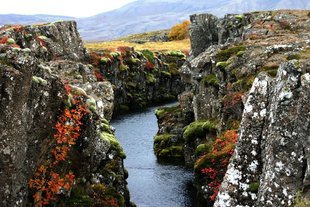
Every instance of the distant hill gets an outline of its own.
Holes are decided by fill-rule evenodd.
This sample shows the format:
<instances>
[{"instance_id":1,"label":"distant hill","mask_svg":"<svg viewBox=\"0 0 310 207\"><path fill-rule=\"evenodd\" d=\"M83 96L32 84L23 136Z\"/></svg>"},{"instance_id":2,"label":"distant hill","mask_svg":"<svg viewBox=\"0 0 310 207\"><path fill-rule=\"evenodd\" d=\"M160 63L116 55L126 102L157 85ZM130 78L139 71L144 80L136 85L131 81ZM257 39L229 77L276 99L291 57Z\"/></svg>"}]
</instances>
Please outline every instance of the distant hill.
<instances>
[{"instance_id":1,"label":"distant hill","mask_svg":"<svg viewBox=\"0 0 310 207\"><path fill-rule=\"evenodd\" d=\"M44 14L32 15L27 15L9 14L0 14L0 25L11 24L32 24L37 23L52 22L60 20L75 20L78 18L73 17L63 16L45 15Z\"/></svg>"},{"instance_id":2,"label":"distant hill","mask_svg":"<svg viewBox=\"0 0 310 207\"><path fill-rule=\"evenodd\" d=\"M79 30L84 40L109 40L114 39L131 34L141 33L149 31L165 29L169 28L173 25L189 18L189 15L195 13L203 13L207 12L212 13L218 16L222 16L227 13L240 13L257 10L291 9L310 9L310 0L218 0L214 1L200 0L137 0L118 9L93 16L92 17L76 19L78 23ZM0 15L0 24L15 23L29 24L36 22L54 21L53 18L59 20L59 18L65 19L75 19L70 17L63 17L43 15L26 16L22 15Z\"/></svg>"}]
</instances>

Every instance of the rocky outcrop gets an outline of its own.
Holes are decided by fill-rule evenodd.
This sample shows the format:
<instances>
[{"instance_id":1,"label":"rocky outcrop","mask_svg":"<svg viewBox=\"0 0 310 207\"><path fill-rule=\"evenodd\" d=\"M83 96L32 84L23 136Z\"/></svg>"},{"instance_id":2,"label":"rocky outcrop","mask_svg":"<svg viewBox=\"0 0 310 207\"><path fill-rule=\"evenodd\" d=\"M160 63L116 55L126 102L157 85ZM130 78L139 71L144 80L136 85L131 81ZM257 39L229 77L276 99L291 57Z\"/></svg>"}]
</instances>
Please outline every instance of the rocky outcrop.
<instances>
[{"instance_id":1,"label":"rocky outcrop","mask_svg":"<svg viewBox=\"0 0 310 207\"><path fill-rule=\"evenodd\" d=\"M183 129L182 137L184 142L183 148L185 159L188 165L194 166L195 174L195 183L199 203L198 206L211 206L216 201L215 206L287 206L292 205L297 194L307 197L308 193L308 188L306 180L307 174L307 151L305 145L308 141L309 135L309 126L300 122L308 122L309 107L303 102L309 99L307 80L309 75L309 47L308 43L309 33L309 11L269 11L248 13L239 15L228 15L220 19L208 14L191 15L190 35L192 46L191 55L182 67L181 72L181 77L186 86L185 96L191 93L192 101L187 107L183 103L180 110L191 111L194 115L194 121ZM229 165L229 159L233 151L238 132L239 138L236 149ZM183 95L178 96L182 99Z\"/></svg>"},{"instance_id":2,"label":"rocky outcrop","mask_svg":"<svg viewBox=\"0 0 310 207\"><path fill-rule=\"evenodd\" d=\"M131 109L138 109L146 107L148 105L176 99L178 94L184 90L184 86L181 81L180 75L178 70L184 62L186 57L182 52L178 51L159 52L155 53L149 50L137 51L129 47L119 47L114 51L91 51L91 59L92 63L100 68L97 78L109 80L113 85L115 97L114 102L115 106L114 111L115 113L127 111Z\"/></svg>"},{"instance_id":3,"label":"rocky outcrop","mask_svg":"<svg viewBox=\"0 0 310 207\"><path fill-rule=\"evenodd\" d=\"M8 26L0 29L0 148L0 192L1 206L29 206L42 201L51 203L57 206L92 206L117 204L119 206L130 206L129 195L126 185L127 174L123 166L123 160L125 156L120 145L113 134L113 130L106 119L110 119L113 111L113 90L110 82L102 80L98 81L95 74L95 68L83 61L87 59L83 45L76 28L75 22L57 22L52 24L29 26ZM71 136L78 137L74 142L70 141L68 145L64 145ZM64 133L63 130L76 130L76 134L67 137L71 132ZM74 177L74 185L71 183ZM58 136L63 133L64 137ZM51 188L49 192L46 188Z\"/></svg>"},{"instance_id":4,"label":"rocky outcrop","mask_svg":"<svg viewBox=\"0 0 310 207\"><path fill-rule=\"evenodd\" d=\"M272 79L263 74L256 78L249 94L245 107L239 133L239 138L235 152L227 171L218 196L215 206L292 206L296 193L305 189L306 194L309 186L307 180L309 176L308 167L308 155L307 144L310 138L309 115L310 108L308 103L309 99L309 72L302 75L301 70L295 67L293 63L290 63L281 65L276 77Z\"/></svg>"}]
</instances>

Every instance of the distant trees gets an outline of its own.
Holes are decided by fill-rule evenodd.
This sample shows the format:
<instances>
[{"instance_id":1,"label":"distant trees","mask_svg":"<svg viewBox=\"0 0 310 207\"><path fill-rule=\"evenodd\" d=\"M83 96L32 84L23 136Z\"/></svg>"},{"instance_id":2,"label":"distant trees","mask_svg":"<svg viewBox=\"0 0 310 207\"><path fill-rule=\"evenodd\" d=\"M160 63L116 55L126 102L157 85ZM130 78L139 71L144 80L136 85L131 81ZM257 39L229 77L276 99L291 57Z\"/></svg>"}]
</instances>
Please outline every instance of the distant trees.
<instances>
[{"instance_id":1,"label":"distant trees","mask_svg":"<svg viewBox=\"0 0 310 207\"><path fill-rule=\"evenodd\" d=\"M168 36L169 40L181 40L189 38L189 29L190 21L188 20L186 20L179 24L177 24L171 28L169 33Z\"/></svg>"}]
</instances>

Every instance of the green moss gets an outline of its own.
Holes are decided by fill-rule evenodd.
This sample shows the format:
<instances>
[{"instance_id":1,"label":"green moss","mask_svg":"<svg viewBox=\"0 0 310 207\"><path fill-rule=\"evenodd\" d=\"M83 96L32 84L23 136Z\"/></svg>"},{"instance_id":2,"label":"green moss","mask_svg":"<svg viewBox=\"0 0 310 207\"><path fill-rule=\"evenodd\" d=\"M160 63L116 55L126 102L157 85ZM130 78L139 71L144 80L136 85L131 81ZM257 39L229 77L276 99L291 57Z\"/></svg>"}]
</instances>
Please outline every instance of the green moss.
<instances>
[{"instance_id":1,"label":"green moss","mask_svg":"<svg viewBox=\"0 0 310 207\"><path fill-rule=\"evenodd\" d=\"M296 53L294 54L292 54L288 55L287 60L293 60L294 59L299 60L301 57L301 55Z\"/></svg>"},{"instance_id":2,"label":"green moss","mask_svg":"<svg viewBox=\"0 0 310 207\"><path fill-rule=\"evenodd\" d=\"M115 52L111 52L110 55L111 57L116 58L120 56L121 54L121 53L117 51Z\"/></svg>"},{"instance_id":3,"label":"green moss","mask_svg":"<svg viewBox=\"0 0 310 207\"><path fill-rule=\"evenodd\" d=\"M195 155L198 157L202 155L211 151L212 150L212 146L213 142L211 140L210 142L203 144L198 145L195 150Z\"/></svg>"},{"instance_id":4,"label":"green moss","mask_svg":"<svg viewBox=\"0 0 310 207\"><path fill-rule=\"evenodd\" d=\"M228 62L217 62L216 67L219 68L225 68L228 64Z\"/></svg>"},{"instance_id":5,"label":"green moss","mask_svg":"<svg viewBox=\"0 0 310 207\"><path fill-rule=\"evenodd\" d=\"M235 15L235 18L241 21L242 20L244 19L244 15L242 14L238 14L240 15Z\"/></svg>"},{"instance_id":6,"label":"green moss","mask_svg":"<svg viewBox=\"0 0 310 207\"><path fill-rule=\"evenodd\" d=\"M142 50L141 52L146 59L153 64L155 64L155 56L153 52L149 50Z\"/></svg>"},{"instance_id":7,"label":"green moss","mask_svg":"<svg viewBox=\"0 0 310 207\"><path fill-rule=\"evenodd\" d=\"M117 152L120 157L124 159L125 159L124 155L125 155L121 146L119 142L113 134L106 132L102 132L100 135L101 139L108 141L111 145L111 149Z\"/></svg>"},{"instance_id":8,"label":"green moss","mask_svg":"<svg viewBox=\"0 0 310 207\"><path fill-rule=\"evenodd\" d=\"M236 54L241 51L245 51L246 50L246 46L242 45L241 46L237 46L231 47L227 49L219 51L217 55L216 54L216 58L217 62L224 62L228 60L231 56Z\"/></svg>"},{"instance_id":9,"label":"green moss","mask_svg":"<svg viewBox=\"0 0 310 207\"><path fill-rule=\"evenodd\" d=\"M301 51L300 54L300 59L310 59L310 49L305 49Z\"/></svg>"},{"instance_id":10,"label":"green moss","mask_svg":"<svg viewBox=\"0 0 310 207\"><path fill-rule=\"evenodd\" d=\"M146 80L148 84L155 84L156 83L156 79L154 75L150 73L147 73L146 76Z\"/></svg>"},{"instance_id":11,"label":"green moss","mask_svg":"<svg viewBox=\"0 0 310 207\"><path fill-rule=\"evenodd\" d=\"M8 38L7 40L7 44L16 44L15 40L12 38Z\"/></svg>"},{"instance_id":12,"label":"green moss","mask_svg":"<svg viewBox=\"0 0 310 207\"><path fill-rule=\"evenodd\" d=\"M219 85L219 81L215 74L211 74L207 75L204 79L203 78L204 84L206 87L211 85L213 86L217 86Z\"/></svg>"},{"instance_id":13,"label":"green moss","mask_svg":"<svg viewBox=\"0 0 310 207\"><path fill-rule=\"evenodd\" d=\"M84 207L91 206L92 202L92 201L90 197L86 191L84 187L76 187L71 190L70 197L65 200L65 206L80 207Z\"/></svg>"},{"instance_id":14,"label":"green moss","mask_svg":"<svg viewBox=\"0 0 310 207\"><path fill-rule=\"evenodd\" d=\"M141 62L140 59L136 58L128 58L130 59L126 60L127 63L132 65L136 65L140 63Z\"/></svg>"},{"instance_id":15,"label":"green moss","mask_svg":"<svg viewBox=\"0 0 310 207\"><path fill-rule=\"evenodd\" d=\"M200 120L193 122L183 129L184 131L183 136L186 142L190 142L191 141L195 138L203 138L205 137L207 132L216 132L216 125L215 123L208 120Z\"/></svg>"},{"instance_id":16,"label":"green moss","mask_svg":"<svg viewBox=\"0 0 310 207\"><path fill-rule=\"evenodd\" d=\"M41 35L37 37L42 40L47 40L49 38L45 37L47 36Z\"/></svg>"},{"instance_id":17,"label":"green moss","mask_svg":"<svg viewBox=\"0 0 310 207\"><path fill-rule=\"evenodd\" d=\"M125 112L130 110L129 106L121 104L119 107L120 111L121 111Z\"/></svg>"},{"instance_id":18,"label":"green moss","mask_svg":"<svg viewBox=\"0 0 310 207\"><path fill-rule=\"evenodd\" d=\"M166 77L169 78L171 78L171 73L167 71L161 71L161 74Z\"/></svg>"},{"instance_id":19,"label":"green moss","mask_svg":"<svg viewBox=\"0 0 310 207\"><path fill-rule=\"evenodd\" d=\"M177 63L173 62L168 64L166 63L169 68L169 73L170 71L171 75L176 76L174 75L179 75L180 73L180 71L178 69Z\"/></svg>"},{"instance_id":20,"label":"green moss","mask_svg":"<svg viewBox=\"0 0 310 207\"><path fill-rule=\"evenodd\" d=\"M244 55L245 51L240 51L235 55L238 57L242 57Z\"/></svg>"},{"instance_id":21,"label":"green moss","mask_svg":"<svg viewBox=\"0 0 310 207\"><path fill-rule=\"evenodd\" d=\"M254 183L250 183L249 186L249 191L253 193L258 193L258 191L260 184L259 182L252 182Z\"/></svg>"},{"instance_id":22,"label":"green moss","mask_svg":"<svg viewBox=\"0 0 310 207\"><path fill-rule=\"evenodd\" d=\"M114 199L118 202L117 203L116 205L112 205L115 206L125 206L125 200L123 196L121 195L120 194L114 187L105 185L106 184L94 184L96 185L92 185L92 189L94 194L94 198L92 199L98 199L100 203L100 200L107 200Z\"/></svg>"},{"instance_id":23,"label":"green moss","mask_svg":"<svg viewBox=\"0 0 310 207\"><path fill-rule=\"evenodd\" d=\"M137 83L133 82L131 82L131 81L126 84L127 87L136 88L137 87Z\"/></svg>"},{"instance_id":24,"label":"green moss","mask_svg":"<svg viewBox=\"0 0 310 207\"><path fill-rule=\"evenodd\" d=\"M103 123L101 125L103 131L109 133L109 134L113 134L113 132L109 124Z\"/></svg>"},{"instance_id":25,"label":"green moss","mask_svg":"<svg viewBox=\"0 0 310 207\"><path fill-rule=\"evenodd\" d=\"M130 68L128 66L123 63L121 63L119 67L120 71L123 71L121 72L126 71Z\"/></svg>"},{"instance_id":26,"label":"green moss","mask_svg":"<svg viewBox=\"0 0 310 207\"><path fill-rule=\"evenodd\" d=\"M162 107L155 110L155 115L156 115L158 119L160 119L165 118L163 117L167 114L173 113L176 113L181 110L179 107L180 106L173 106L171 107Z\"/></svg>"},{"instance_id":27,"label":"green moss","mask_svg":"<svg viewBox=\"0 0 310 207\"><path fill-rule=\"evenodd\" d=\"M89 109L93 112L97 111L96 110L96 100L94 98L90 97L86 100L86 104L88 108Z\"/></svg>"},{"instance_id":28,"label":"green moss","mask_svg":"<svg viewBox=\"0 0 310 207\"><path fill-rule=\"evenodd\" d=\"M168 148L166 148L164 149L159 152L158 156L161 158L183 158L184 156L184 151L182 146L172 146Z\"/></svg>"},{"instance_id":29,"label":"green moss","mask_svg":"<svg viewBox=\"0 0 310 207\"><path fill-rule=\"evenodd\" d=\"M174 51L169 51L164 54L168 55L173 56L181 58L185 58L186 56L184 53L179 50L172 50Z\"/></svg>"},{"instance_id":30,"label":"green moss","mask_svg":"<svg viewBox=\"0 0 310 207\"><path fill-rule=\"evenodd\" d=\"M44 79L36 76L32 76L32 81L43 86L46 86L48 82Z\"/></svg>"},{"instance_id":31,"label":"green moss","mask_svg":"<svg viewBox=\"0 0 310 207\"><path fill-rule=\"evenodd\" d=\"M112 61L111 60L111 59L106 57L102 57L100 60L100 63L104 65Z\"/></svg>"},{"instance_id":32,"label":"green moss","mask_svg":"<svg viewBox=\"0 0 310 207\"><path fill-rule=\"evenodd\" d=\"M292 207L308 207L310 206L310 202L309 198L307 199L308 198L303 198L302 193L301 191L298 191L295 196L294 206L293 204Z\"/></svg>"},{"instance_id":33,"label":"green moss","mask_svg":"<svg viewBox=\"0 0 310 207\"><path fill-rule=\"evenodd\" d=\"M272 65L270 66L266 66L261 69L261 70L266 72L269 76L274 77L276 77L277 72L279 67L279 65Z\"/></svg>"},{"instance_id":34,"label":"green moss","mask_svg":"<svg viewBox=\"0 0 310 207\"><path fill-rule=\"evenodd\" d=\"M159 143L163 141L167 141L168 140L174 136L173 134L158 134L160 135L156 135L154 138L154 143Z\"/></svg>"}]
</instances>

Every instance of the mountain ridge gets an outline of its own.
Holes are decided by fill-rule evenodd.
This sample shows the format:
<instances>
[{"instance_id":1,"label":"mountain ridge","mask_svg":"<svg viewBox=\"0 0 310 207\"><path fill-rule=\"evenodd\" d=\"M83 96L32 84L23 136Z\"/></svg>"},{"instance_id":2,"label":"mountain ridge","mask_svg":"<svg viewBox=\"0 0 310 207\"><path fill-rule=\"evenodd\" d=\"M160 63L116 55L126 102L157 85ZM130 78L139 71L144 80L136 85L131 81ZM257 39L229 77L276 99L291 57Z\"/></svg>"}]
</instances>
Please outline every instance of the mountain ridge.
<instances>
[{"instance_id":1,"label":"mountain ridge","mask_svg":"<svg viewBox=\"0 0 310 207\"><path fill-rule=\"evenodd\" d=\"M150 31L165 29L169 28L175 24L189 18L189 15L196 13L204 13L208 12L220 17L224 16L227 13L241 13L259 10L292 9L310 9L310 2L306 0L254 0L250 2L246 0L220 0L216 2L208 2L201 0L196 1L192 0L185 1L177 0L161 0L157 1L151 0L139 0L130 3L118 9L98 14L90 17L81 18L46 15L0 15L0 25L5 24L31 24L41 22L55 21L60 19L67 20L73 20L77 21L79 30L84 41L112 40L123 36Z\"/></svg>"}]
</instances>

